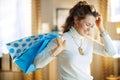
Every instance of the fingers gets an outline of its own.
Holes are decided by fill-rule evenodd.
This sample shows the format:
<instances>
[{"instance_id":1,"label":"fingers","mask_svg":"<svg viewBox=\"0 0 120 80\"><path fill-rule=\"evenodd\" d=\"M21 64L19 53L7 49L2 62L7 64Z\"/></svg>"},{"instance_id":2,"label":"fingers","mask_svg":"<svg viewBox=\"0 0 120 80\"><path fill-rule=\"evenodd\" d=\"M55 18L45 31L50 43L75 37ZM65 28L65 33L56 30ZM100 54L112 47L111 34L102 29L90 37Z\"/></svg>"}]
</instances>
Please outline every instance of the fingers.
<instances>
[{"instance_id":1,"label":"fingers","mask_svg":"<svg viewBox=\"0 0 120 80\"><path fill-rule=\"evenodd\" d=\"M63 46L66 47L66 40L63 41Z\"/></svg>"},{"instance_id":2,"label":"fingers","mask_svg":"<svg viewBox=\"0 0 120 80\"><path fill-rule=\"evenodd\" d=\"M56 39L58 46L52 50L51 51L50 55L53 56L57 56L60 52L61 54L61 50L62 51L65 49L66 45L66 41L64 39L64 41L60 38L56 38Z\"/></svg>"},{"instance_id":3,"label":"fingers","mask_svg":"<svg viewBox=\"0 0 120 80\"><path fill-rule=\"evenodd\" d=\"M62 39L60 38L56 38L58 46L60 46L62 43Z\"/></svg>"},{"instance_id":4,"label":"fingers","mask_svg":"<svg viewBox=\"0 0 120 80\"><path fill-rule=\"evenodd\" d=\"M58 44L61 44L62 43L62 39L60 38L56 38Z\"/></svg>"},{"instance_id":5,"label":"fingers","mask_svg":"<svg viewBox=\"0 0 120 80\"><path fill-rule=\"evenodd\" d=\"M61 46L65 47L66 45L66 41L64 39L64 41L60 38L56 38L56 39L58 46Z\"/></svg>"},{"instance_id":6,"label":"fingers","mask_svg":"<svg viewBox=\"0 0 120 80\"><path fill-rule=\"evenodd\" d=\"M65 34L60 34L62 36Z\"/></svg>"},{"instance_id":7,"label":"fingers","mask_svg":"<svg viewBox=\"0 0 120 80\"><path fill-rule=\"evenodd\" d=\"M103 19L101 14L98 14L98 16L96 18L97 21L102 21Z\"/></svg>"}]
</instances>

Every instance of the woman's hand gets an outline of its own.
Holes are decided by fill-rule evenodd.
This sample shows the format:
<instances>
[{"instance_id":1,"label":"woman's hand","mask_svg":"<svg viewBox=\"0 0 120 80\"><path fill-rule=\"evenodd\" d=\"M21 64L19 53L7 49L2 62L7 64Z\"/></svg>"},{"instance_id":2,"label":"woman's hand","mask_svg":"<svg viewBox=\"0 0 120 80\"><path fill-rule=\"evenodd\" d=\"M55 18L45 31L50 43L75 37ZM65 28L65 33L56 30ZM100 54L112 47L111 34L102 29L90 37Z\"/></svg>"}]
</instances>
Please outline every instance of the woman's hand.
<instances>
[{"instance_id":1,"label":"woman's hand","mask_svg":"<svg viewBox=\"0 0 120 80\"><path fill-rule=\"evenodd\" d=\"M103 19L101 15L100 15L96 17L96 25L100 31L101 32L105 31L104 30Z\"/></svg>"},{"instance_id":2,"label":"woman's hand","mask_svg":"<svg viewBox=\"0 0 120 80\"><path fill-rule=\"evenodd\" d=\"M60 38L56 38L57 43L57 47L51 51L51 56L56 56L63 51L66 47L66 41L64 39L64 41Z\"/></svg>"},{"instance_id":3,"label":"woman's hand","mask_svg":"<svg viewBox=\"0 0 120 80\"><path fill-rule=\"evenodd\" d=\"M64 41L60 38L56 38L58 46L58 48L61 48L59 49L64 50L66 46L66 41L64 39Z\"/></svg>"}]
</instances>

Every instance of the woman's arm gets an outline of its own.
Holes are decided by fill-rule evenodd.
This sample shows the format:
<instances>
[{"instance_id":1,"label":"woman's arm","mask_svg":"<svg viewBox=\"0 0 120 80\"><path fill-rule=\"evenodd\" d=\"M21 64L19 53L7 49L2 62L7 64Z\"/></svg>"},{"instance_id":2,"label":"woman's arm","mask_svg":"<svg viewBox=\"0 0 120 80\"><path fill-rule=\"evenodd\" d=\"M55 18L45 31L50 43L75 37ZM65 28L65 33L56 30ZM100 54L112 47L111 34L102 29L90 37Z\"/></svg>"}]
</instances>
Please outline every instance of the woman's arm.
<instances>
[{"instance_id":1,"label":"woman's arm","mask_svg":"<svg viewBox=\"0 0 120 80\"><path fill-rule=\"evenodd\" d=\"M98 53L102 55L111 56L115 55L116 53L116 51L113 44L112 45L112 41L110 37L106 32L103 25L103 20L101 15L99 15L96 19L96 25L98 28L99 29L101 38L103 38L103 44L99 43L96 41L94 41L94 48L93 49L94 53Z\"/></svg>"},{"instance_id":2,"label":"woman's arm","mask_svg":"<svg viewBox=\"0 0 120 80\"><path fill-rule=\"evenodd\" d=\"M42 68L48 64L60 53L61 53L62 49L63 51L65 47L65 41L63 41L59 38L52 40L47 46L41 53L42 54L37 55L37 56L34 61L34 66L37 68Z\"/></svg>"},{"instance_id":3,"label":"woman's arm","mask_svg":"<svg viewBox=\"0 0 120 80\"><path fill-rule=\"evenodd\" d=\"M55 39L53 40L52 40L42 52L35 57L34 62L34 66L37 68L43 68L45 66L55 58L56 57L52 57L50 54L52 49L55 49L53 48L57 47Z\"/></svg>"},{"instance_id":4,"label":"woman's arm","mask_svg":"<svg viewBox=\"0 0 120 80\"><path fill-rule=\"evenodd\" d=\"M94 41L94 45L93 50L94 53L99 54L105 56L112 56L116 54L116 51L113 44L112 45L112 41L109 35L105 32L101 33L103 40L103 44L99 43L96 41Z\"/></svg>"}]
</instances>

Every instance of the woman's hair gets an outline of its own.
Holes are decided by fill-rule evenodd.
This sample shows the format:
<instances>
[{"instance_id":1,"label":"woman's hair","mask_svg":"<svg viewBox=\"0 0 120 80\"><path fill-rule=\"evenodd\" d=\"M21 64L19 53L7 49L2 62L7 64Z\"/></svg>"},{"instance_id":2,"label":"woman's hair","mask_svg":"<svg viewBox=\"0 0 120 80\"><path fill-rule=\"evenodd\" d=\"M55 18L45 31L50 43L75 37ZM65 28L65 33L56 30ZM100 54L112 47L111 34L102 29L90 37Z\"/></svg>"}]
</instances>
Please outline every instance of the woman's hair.
<instances>
[{"instance_id":1,"label":"woman's hair","mask_svg":"<svg viewBox=\"0 0 120 80\"><path fill-rule=\"evenodd\" d=\"M73 27L74 23L74 17L77 16L79 21L80 20L81 20L85 18L87 14L88 15L93 15L94 17L98 16L98 11L97 13L93 5L89 5L86 1L79 1L74 7L70 9L69 14L69 15L66 20L65 24L63 26L63 32L68 32L72 25Z\"/></svg>"}]
</instances>

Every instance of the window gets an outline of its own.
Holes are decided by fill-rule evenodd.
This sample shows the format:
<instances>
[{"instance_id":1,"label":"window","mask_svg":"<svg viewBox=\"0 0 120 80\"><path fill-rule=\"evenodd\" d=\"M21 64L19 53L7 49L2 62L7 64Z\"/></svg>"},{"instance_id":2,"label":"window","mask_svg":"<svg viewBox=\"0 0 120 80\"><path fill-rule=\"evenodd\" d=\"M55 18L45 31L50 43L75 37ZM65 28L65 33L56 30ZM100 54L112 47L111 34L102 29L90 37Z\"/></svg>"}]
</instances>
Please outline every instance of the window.
<instances>
[{"instance_id":1,"label":"window","mask_svg":"<svg viewBox=\"0 0 120 80\"><path fill-rule=\"evenodd\" d=\"M0 55L1 57L2 53L6 53L8 52L5 45L8 42L10 42L15 40L26 36L31 35L31 0L0 0Z\"/></svg>"},{"instance_id":2,"label":"window","mask_svg":"<svg viewBox=\"0 0 120 80\"><path fill-rule=\"evenodd\" d=\"M120 0L109 0L108 13L108 20L111 22L120 22Z\"/></svg>"}]
</instances>

